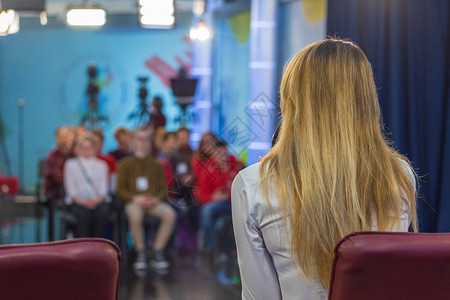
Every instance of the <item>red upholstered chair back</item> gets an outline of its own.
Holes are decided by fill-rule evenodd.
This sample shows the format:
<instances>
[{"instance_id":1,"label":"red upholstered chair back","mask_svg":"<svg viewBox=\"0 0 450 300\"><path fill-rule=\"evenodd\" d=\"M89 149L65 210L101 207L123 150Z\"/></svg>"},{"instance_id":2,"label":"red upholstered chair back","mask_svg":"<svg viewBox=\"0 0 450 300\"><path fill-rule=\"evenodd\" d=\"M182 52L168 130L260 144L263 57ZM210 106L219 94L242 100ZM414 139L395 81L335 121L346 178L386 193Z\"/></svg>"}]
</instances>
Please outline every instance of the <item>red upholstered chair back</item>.
<instances>
[{"instance_id":1,"label":"red upholstered chair back","mask_svg":"<svg viewBox=\"0 0 450 300\"><path fill-rule=\"evenodd\" d=\"M410 300L419 299L450 299L450 233L441 233L437 234L421 233L373 232L357 232L347 236L338 243L336 247L330 284L329 299L334 300L344 300L406 299Z\"/></svg>"},{"instance_id":2,"label":"red upholstered chair back","mask_svg":"<svg viewBox=\"0 0 450 300\"><path fill-rule=\"evenodd\" d=\"M117 299L120 274L120 249L112 242L104 239L90 238L88 239L77 239L48 243L21 245L8 245L0 246L0 299L7 300L41 299L88 300L92 299L113 300Z\"/></svg>"}]
</instances>

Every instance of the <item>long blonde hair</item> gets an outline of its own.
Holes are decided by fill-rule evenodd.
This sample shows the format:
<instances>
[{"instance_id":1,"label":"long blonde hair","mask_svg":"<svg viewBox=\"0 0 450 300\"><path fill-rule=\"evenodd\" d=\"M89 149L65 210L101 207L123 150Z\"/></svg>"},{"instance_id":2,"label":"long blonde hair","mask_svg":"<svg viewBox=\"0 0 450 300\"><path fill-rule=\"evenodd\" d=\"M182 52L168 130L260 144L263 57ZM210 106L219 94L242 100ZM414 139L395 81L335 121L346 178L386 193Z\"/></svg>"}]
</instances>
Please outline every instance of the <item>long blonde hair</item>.
<instances>
[{"instance_id":1,"label":"long blonde hair","mask_svg":"<svg viewBox=\"0 0 450 300\"><path fill-rule=\"evenodd\" d=\"M351 232L369 230L376 224L379 230L393 230L400 217L402 205L406 205L412 212L412 227L417 231L416 201L415 189L408 174L409 161L390 147L383 134L379 104L371 66L361 49L351 42L334 39L329 39L311 44L296 54L287 66L282 79L280 91L281 96L280 103L283 120L277 142L270 152L262 159L260 166L261 183L264 195L270 205L269 190L275 190L283 214L289 217L289 241L293 259L310 278L318 279L324 287L328 287L332 264L334 247L340 239Z\"/></svg>"}]
</instances>

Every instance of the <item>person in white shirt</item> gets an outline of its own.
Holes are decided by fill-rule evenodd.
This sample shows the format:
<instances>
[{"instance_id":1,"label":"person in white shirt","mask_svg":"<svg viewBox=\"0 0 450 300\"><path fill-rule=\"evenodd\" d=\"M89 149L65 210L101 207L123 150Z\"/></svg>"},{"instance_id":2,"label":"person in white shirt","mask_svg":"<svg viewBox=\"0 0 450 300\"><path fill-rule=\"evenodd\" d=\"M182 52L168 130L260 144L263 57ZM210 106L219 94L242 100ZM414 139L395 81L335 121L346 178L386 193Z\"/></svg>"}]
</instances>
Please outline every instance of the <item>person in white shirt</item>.
<instances>
[{"instance_id":1,"label":"person in white shirt","mask_svg":"<svg viewBox=\"0 0 450 300\"><path fill-rule=\"evenodd\" d=\"M108 185L108 168L105 162L100 160L95 157L96 142L92 134L88 133L80 137L76 145L75 149L77 156L66 161L64 168L64 184L66 195L65 200L65 204L69 206L69 210L74 214L77 220L77 224L74 233L75 237L103 237L107 223L108 211L108 205L106 204Z\"/></svg>"},{"instance_id":2,"label":"person in white shirt","mask_svg":"<svg viewBox=\"0 0 450 300\"><path fill-rule=\"evenodd\" d=\"M288 64L282 79L280 91L280 103L282 118L281 128L275 144L268 154L258 163L247 168L239 173L232 185L232 214L242 285L242 299L291 299L327 299L334 247L345 235L358 231L376 230L387 231L407 231L410 224L417 231L415 175L408 160L391 148L382 133L381 115L371 66L361 49L351 42L334 39L328 39L310 45L298 52Z\"/></svg>"}]
</instances>

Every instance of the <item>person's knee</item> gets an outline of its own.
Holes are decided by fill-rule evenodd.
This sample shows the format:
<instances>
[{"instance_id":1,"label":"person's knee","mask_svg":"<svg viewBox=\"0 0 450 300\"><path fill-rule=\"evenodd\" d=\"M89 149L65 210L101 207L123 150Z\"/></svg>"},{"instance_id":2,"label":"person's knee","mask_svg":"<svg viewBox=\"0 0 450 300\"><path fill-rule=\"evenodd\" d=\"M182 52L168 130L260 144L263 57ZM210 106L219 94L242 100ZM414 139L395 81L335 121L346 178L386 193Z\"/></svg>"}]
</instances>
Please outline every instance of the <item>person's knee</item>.
<instances>
[{"instance_id":1,"label":"person's knee","mask_svg":"<svg viewBox=\"0 0 450 300\"><path fill-rule=\"evenodd\" d=\"M176 212L171 206L167 206L164 214L163 217L164 220L170 223L175 223L176 217Z\"/></svg>"},{"instance_id":2,"label":"person's knee","mask_svg":"<svg viewBox=\"0 0 450 300\"><path fill-rule=\"evenodd\" d=\"M144 214L142 210L138 205L134 204L128 204L125 209L125 212L127 216L129 223L142 223L143 221Z\"/></svg>"}]
</instances>

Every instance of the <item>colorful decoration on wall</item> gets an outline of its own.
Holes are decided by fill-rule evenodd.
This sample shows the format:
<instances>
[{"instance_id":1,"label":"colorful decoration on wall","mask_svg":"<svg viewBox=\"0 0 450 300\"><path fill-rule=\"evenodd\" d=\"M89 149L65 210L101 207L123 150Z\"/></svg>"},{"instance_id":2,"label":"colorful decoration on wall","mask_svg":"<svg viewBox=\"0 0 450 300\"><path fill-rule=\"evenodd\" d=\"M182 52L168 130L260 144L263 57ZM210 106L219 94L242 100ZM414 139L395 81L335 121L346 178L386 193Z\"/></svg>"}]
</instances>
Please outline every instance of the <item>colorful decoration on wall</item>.
<instances>
[{"instance_id":1,"label":"colorful decoration on wall","mask_svg":"<svg viewBox=\"0 0 450 300\"><path fill-rule=\"evenodd\" d=\"M97 81L100 92L98 96L98 113L111 119L121 111L121 104L125 103L126 99L126 82L124 78L121 78L120 74L124 74L116 63L106 61L100 57L97 61L95 57L91 59L82 58L75 60L72 64L67 67L60 85L60 96L58 99L59 102L57 107L62 110L63 115L71 118L66 121L72 123L77 123L81 117L87 113L89 108L89 98L86 93L88 82L87 70L90 64L94 63L97 67L98 76Z\"/></svg>"},{"instance_id":2,"label":"colorful decoration on wall","mask_svg":"<svg viewBox=\"0 0 450 300\"><path fill-rule=\"evenodd\" d=\"M175 56L175 60L179 66L173 67L166 61L165 61L156 55L152 57L145 61L145 66L156 75L159 77L162 82L166 87L171 88L170 79L176 77L180 68L184 68L187 72L187 74L190 74L191 65L190 60L193 53L189 50L184 53L185 57L187 57L187 61L179 56ZM183 42L188 45L191 46L191 41L188 36L184 35L183 38Z\"/></svg>"},{"instance_id":3,"label":"colorful decoration on wall","mask_svg":"<svg viewBox=\"0 0 450 300\"><path fill-rule=\"evenodd\" d=\"M228 18L227 20L237 41L240 43L244 43L248 40L250 31L250 12L246 12L244 13L238 14Z\"/></svg>"},{"instance_id":4,"label":"colorful decoration on wall","mask_svg":"<svg viewBox=\"0 0 450 300\"><path fill-rule=\"evenodd\" d=\"M325 18L326 17L327 5L327 0L301 0L301 1L305 15L306 18L309 23L314 24L319 22Z\"/></svg>"}]
</instances>

